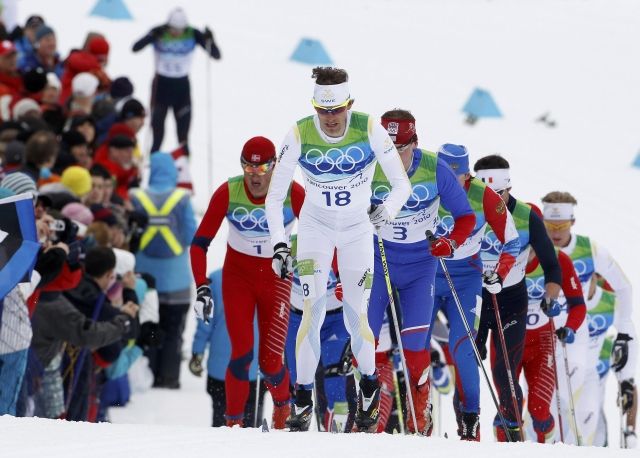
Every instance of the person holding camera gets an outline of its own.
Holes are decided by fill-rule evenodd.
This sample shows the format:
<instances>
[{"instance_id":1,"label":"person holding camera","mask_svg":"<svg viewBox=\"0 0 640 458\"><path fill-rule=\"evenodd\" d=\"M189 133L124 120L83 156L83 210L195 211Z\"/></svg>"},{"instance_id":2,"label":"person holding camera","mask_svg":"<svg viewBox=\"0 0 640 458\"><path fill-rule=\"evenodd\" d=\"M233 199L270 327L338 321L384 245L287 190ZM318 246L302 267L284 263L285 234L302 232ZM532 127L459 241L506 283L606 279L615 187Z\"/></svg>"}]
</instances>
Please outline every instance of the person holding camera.
<instances>
[{"instance_id":1,"label":"person holding camera","mask_svg":"<svg viewBox=\"0 0 640 458\"><path fill-rule=\"evenodd\" d=\"M132 52L137 52L152 43L155 54L156 73L152 83L151 110L151 124L153 132L153 142L151 152L156 152L161 148L164 135L164 124L169 107L173 110L176 123L178 141L188 155L188 136L191 119L191 89L188 75L190 70L194 48L198 45L205 49L212 58L217 60L221 58L221 53L215 42L212 31L208 27L202 32L188 24L185 12L180 8L176 8L170 13L167 23L153 28L143 37L133 45Z\"/></svg>"},{"instance_id":2,"label":"person holding camera","mask_svg":"<svg viewBox=\"0 0 640 458\"><path fill-rule=\"evenodd\" d=\"M138 272L145 272L155 277L160 305L160 327L165 334L165 339L161 346L149 350L148 355L155 378L154 387L179 388L182 336L191 299L191 280L188 247L196 231L196 222L188 191L177 187L177 170L171 154L159 153L151 156L149 185L147 189L131 189L129 196L133 207L137 215L143 219L146 215L148 223L139 239L136 263ZM141 227L138 220L135 227Z\"/></svg>"}]
</instances>

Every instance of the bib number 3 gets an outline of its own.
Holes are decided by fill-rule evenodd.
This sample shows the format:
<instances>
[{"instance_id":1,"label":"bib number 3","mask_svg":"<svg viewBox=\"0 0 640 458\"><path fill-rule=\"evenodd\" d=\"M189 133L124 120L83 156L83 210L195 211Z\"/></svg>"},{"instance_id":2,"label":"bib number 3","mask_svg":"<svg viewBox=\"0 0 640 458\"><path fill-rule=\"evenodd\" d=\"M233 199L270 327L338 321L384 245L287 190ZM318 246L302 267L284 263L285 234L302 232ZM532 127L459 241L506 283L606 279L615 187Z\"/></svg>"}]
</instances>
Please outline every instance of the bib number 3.
<instances>
[{"instance_id":1,"label":"bib number 3","mask_svg":"<svg viewBox=\"0 0 640 458\"><path fill-rule=\"evenodd\" d=\"M333 205L338 206L345 206L351 204L351 193L347 191L341 191L337 192L333 195L333 199L330 191L326 191L321 194L325 196L326 204L329 208Z\"/></svg>"}]
</instances>

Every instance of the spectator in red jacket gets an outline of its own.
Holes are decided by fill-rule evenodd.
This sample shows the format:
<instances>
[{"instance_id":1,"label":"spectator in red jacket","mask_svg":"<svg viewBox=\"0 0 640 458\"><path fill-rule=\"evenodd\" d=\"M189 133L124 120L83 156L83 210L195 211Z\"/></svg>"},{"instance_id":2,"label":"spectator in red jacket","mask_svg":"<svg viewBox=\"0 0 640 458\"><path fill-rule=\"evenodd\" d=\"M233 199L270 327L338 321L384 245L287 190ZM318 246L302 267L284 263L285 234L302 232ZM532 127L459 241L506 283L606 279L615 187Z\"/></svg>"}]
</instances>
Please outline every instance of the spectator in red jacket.
<instances>
[{"instance_id":1,"label":"spectator in red jacket","mask_svg":"<svg viewBox=\"0 0 640 458\"><path fill-rule=\"evenodd\" d=\"M99 164L106 168L114 178L116 182L116 194L126 201L128 198L128 189L137 186L139 176L138 169L133 160L133 152L135 145L135 141L133 137L128 135L118 133L110 137L97 151L94 159L96 164Z\"/></svg>"},{"instance_id":2,"label":"spectator in red jacket","mask_svg":"<svg viewBox=\"0 0 640 458\"><path fill-rule=\"evenodd\" d=\"M17 69L17 52L13 43L8 40L0 41L0 121L11 121L11 108L21 97L24 89L22 79Z\"/></svg>"},{"instance_id":3,"label":"spectator in red jacket","mask_svg":"<svg viewBox=\"0 0 640 458\"><path fill-rule=\"evenodd\" d=\"M104 69L108 59L109 49L109 45L104 37L97 35L87 41L86 49L80 50L73 50L67 58L65 62L64 70L61 79L62 87L60 99L60 103L64 105L71 94L72 89L71 87L73 78L78 74L84 72L92 73L99 79L99 91L109 90L110 80Z\"/></svg>"}]
</instances>

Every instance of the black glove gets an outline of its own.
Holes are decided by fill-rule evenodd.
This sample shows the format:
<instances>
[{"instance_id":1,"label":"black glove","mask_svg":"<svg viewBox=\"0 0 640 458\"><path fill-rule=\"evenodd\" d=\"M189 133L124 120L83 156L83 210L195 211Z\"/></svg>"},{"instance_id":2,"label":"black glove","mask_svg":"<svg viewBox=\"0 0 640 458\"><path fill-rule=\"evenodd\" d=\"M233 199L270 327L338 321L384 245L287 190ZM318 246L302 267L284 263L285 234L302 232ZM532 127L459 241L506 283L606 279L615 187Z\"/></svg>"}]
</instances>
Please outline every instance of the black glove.
<instances>
[{"instance_id":1,"label":"black glove","mask_svg":"<svg viewBox=\"0 0 640 458\"><path fill-rule=\"evenodd\" d=\"M213 301L211 289L208 285L202 285L197 288L197 297L196 301L194 305L194 309L196 313L196 317L203 320L208 323L210 319L213 315Z\"/></svg>"},{"instance_id":2,"label":"black glove","mask_svg":"<svg viewBox=\"0 0 640 458\"><path fill-rule=\"evenodd\" d=\"M84 250L84 246L82 242L77 240L68 244L69 249L69 253L67 255L67 262L71 270L75 270L81 267L81 261L84 260L85 253Z\"/></svg>"},{"instance_id":3,"label":"black glove","mask_svg":"<svg viewBox=\"0 0 640 458\"><path fill-rule=\"evenodd\" d=\"M158 40L161 38L168 28L168 26L166 25L161 25L151 29L150 34L154 39L154 40Z\"/></svg>"},{"instance_id":4,"label":"black glove","mask_svg":"<svg viewBox=\"0 0 640 458\"><path fill-rule=\"evenodd\" d=\"M200 354L193 353L192 358L191 358L188 366L191 373L196 376L200 377L203 373L203 369L202 364L203 356L204 355Z\"/></svg>"},{"instance_id":5,"label":"black glove","mask_svg":"<svg viewBox=\"0 0 640 458\"><path fill-rule=\"evenodd\" d=\"M487 352L486 343L485 341L480 341L476 338L476 344L481 360L485 360L487 356Z\"/></svg>"},{"instance_id":6,"label":"black glove","mask_svg":"<svg viewBox=\"0 0 640 458\"><path fill-rule=\"evenodd\" d=\"M139 335L137 340L136 345L142 348L157 347L161 344L164 339L165 334L163 330L160 328L158 323L146 322L141 325Z\"/></svg>"},{"instance_id":7,"label":"black glove","mask_svg":"<svg viewBox=\"0 0 640 458\"><path fill-rule=\"evenodd\" d=\"M445 364L441 361L440 357L440 353L436 350L431 350L430 355L431 361L431 365L434 369L437 368L441 368L445 366Z\"/></svg>"},{"instance_id":8,"label":"black glove","mask_svg":"<svg viewBox=\"0 0 640 458\"><path fill-rule=\"evenodd\" d=\"M627 380L623 380L620 384L620 397L619 402L623 413L628 413L634 405L635 399L635 387L633 379L629 379Z\"/></svg>"},{"instance_id":9,"label":"black glove","mask_svg":"<svg viewBox=\"0 0 640 458\"><path fill-rule=\"evenodd\" d=\"M570 344L574 342L575 340L575 331L572 329L568 327L561 327L556 330L556 335L561 342Z\"/></svg>"},{"instance_id":10,"label":"black glove","mask_svg":"<svg viewBox=\"0 0 640 458\"><path fill-rule=\"evenodd\" d=\"M286 243L280 242L274 246L274 254L272 260L272 268L275 274L282 279L288 278L286 277L293 272L293 260L291 256L291 249Z\"/></svg>"},{"instance_id":11,"label":"black glove","mask_svg":"<svg viewBox=\"0 0 640 458\"><path fill-rule=\"evenodd\" d=\"M629 353L628 342L633 339L627 334L619 333L614 342L612 350L612 362L611 367L616 373L622 370L626 364L628 359L628 351Z\"/></svg>"},{"instance_id":12,"label":"black glove","mask_svg":"<svg viewBox=\"0 0 640 458\"><path fill-rule=\"evenodd\" d=\"M503 280L497 272L493 271L487 271L482 274L483 283L483 287L491 294L498 294L502 289Z\"/></svg>"}]
</instances>

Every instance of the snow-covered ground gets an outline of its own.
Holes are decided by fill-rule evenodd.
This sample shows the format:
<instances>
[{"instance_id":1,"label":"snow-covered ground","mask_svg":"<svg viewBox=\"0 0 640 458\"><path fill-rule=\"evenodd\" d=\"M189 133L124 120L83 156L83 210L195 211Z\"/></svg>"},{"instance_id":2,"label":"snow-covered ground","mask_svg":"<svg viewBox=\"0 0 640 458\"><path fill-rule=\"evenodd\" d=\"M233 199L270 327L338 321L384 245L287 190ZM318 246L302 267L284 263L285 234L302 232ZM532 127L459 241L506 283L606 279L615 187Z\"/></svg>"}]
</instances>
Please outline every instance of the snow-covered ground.
<instances>
[{"instance_id":1,"label":"snow-covered ground","mask_svg":"<svg viewBox=\"0 0 640 458\"><path fill-rule=\"evenodd\" d=\"M434 150L445 141L466 144L474 160L488 153L502 153L511 163L515 197L535 202L550 190L570 190L578 199L576 230L591 235L610 250L635 285L635 322L640 324L640 265L638 195L631 187L640 177L640 170L630 166L640 146L637 45L640 41L640 3L635 0L330 0L315 2L296 0L244 0L228 1L128 0L134 22L117 22L86 16L96 0L21 0L18 5L21 23L31 13L41 13L56 31L63 52L81 44L88 29L106 33L111 43L110 75L129 75L136 86L136 96L147 103L153 69L152 51L131 54L131 44L151 27L164 22L170 9L181 2L194 26L213 28L224 59L210 64L210 81L205 56L199 50L193 62L192 83L194 117L191 132L192 166L196 187L195 207L205 209L211 192L228 177L240 173L237 160L243 143L253 135L268 135L277 145L294 121L311 112L312 81L309 67L287 61L302 36L320 39L337 65L348 69L356 109L378 115L394 106L410 109L416 116L421 146ZM492 456L548 454L568 456L618 456L619 450L584 450L563 446L461 444L454 440L307 434L291 435L209 429L209 402L203 383L184 370L180 391L155 390L135 395L127 408L111 411L115 425L86 425L2 417L0 421L0 456L84 456L88 451L95 456L278 456L296 453L306 456L414 456L422 454ZM473 128L464 124L460 109L475 86L490 90L505 118L479 121ZM606 407L611 444L617 446L618 415L615 406L615 384L610 376ZM482 437L489 440L494 407L483 385ZM209 250L211 269L222 264L225 228ZM448 397L443 402L443 425L452 437L454 428ZM207 135L213 138L213 183L208 182ZM534 120L548 110L558 126L553 130ZM212 119L209 125L206 108L208 83L212 91ZM176 142L170 120L164 145L170 149ZM185 338L185 354L189 354L192 322ZM132 423L185 426L136 426Z\"/></svg>"}]
</instances>

